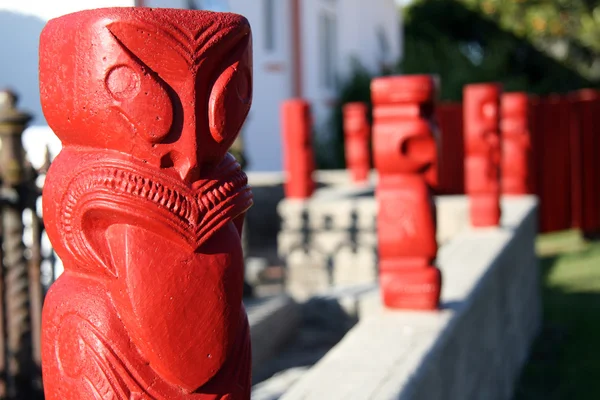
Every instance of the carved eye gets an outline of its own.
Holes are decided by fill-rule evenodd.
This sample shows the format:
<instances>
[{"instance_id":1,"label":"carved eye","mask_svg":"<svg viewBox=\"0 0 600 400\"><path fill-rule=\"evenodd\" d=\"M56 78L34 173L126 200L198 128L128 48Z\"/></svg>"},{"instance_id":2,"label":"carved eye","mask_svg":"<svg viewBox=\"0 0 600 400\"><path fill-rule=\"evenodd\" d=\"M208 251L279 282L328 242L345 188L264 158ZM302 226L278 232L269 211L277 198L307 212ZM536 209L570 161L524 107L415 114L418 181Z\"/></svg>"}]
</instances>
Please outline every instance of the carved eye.
<instances>
[{"instance_id":1,"label":"carved eye","mask_svg":"<svg viewBox=\"0 0 600 400\"><path fill-rule=\"evenodd\" d=\"M237 135L250 109L252 94L252 83L250 69L244 64L237 62L225 70L217 80L214 85L209 100L209 126L211 134L216 141L220 143Z\"/></svg>"},{"instance_id":2,"label":"carved eye","mask_svg":"<svg viewBox=\"0 0 600 400\"><path fill-rule=\"evenodd\" d=\"M135 64L134 66L121 64L113 67L108 71L105 77L105 88L115 101L115 106L133 127L135 132L151 143L159 143L169 132L173 122L173 106L160 78L156 75Z\"/></svg>"},{"instance_id":3,"label":"carved eye","mask_svg":"<svg viewBox=\"0 0 600 400\"><path fill-rule=\"evenodd\" d=\"M140 76L134 69L126 65L120 65L111 69L106 76L106 86L108 91L115 100L122 101L134 97L139 93L140 87Z\"/></svg>"}]
</instances>

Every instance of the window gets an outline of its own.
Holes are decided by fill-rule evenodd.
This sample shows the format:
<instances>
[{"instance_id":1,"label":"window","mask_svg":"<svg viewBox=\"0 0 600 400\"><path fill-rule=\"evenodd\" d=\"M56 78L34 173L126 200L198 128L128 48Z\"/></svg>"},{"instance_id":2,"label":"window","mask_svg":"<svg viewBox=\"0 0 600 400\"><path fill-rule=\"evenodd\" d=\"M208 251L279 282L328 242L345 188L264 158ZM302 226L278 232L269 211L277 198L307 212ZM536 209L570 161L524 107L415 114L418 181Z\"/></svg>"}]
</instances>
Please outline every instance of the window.
<instances>
[{"instance_id":1,"label":"window","mask_svg":"<svg viewBox=\"0 0 600 400\"><path fill-rule=\"evenodd\" d=\"M320 80L321 86L328 89L332 89L335 87L336 71L336 62L337 58L336 49L336 23L335 18L327 13L321 13L319 20L320 66Z\"/></svg>"},{"instance_id":2,"label":"window","mask_svg":"<svg viewBox=\"0 0 600 400\"><path fill-rule=\"evenodd\" d=\"M275 32L275 0L263 0L264 31L264 44L265 50L270 51L275 51L275 41L276 37Z\"/></svg>"}]
</instances>

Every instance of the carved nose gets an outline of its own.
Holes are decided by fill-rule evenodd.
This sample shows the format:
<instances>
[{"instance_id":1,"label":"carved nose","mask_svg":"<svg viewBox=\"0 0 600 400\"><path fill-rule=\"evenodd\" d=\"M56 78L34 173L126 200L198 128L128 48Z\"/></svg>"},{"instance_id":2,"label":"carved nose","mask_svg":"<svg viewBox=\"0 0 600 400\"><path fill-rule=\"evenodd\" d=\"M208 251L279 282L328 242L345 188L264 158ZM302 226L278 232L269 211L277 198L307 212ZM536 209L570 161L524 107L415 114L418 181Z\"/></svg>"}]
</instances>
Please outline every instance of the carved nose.
<instances>
[{"instance_id":1,"label":"carved nose","mask_svg":"<svg viewBox=\"0 0 600 400\"><path fill-rule=\"evenodd\" d=\"M190 185L200 179L200 169L203 162L198 150L198 134L197 130L198 126L195 116L193 114L192 117L186 124L179 139L170 153L172 155L173 167L183 182Z\"/></svg>"},{"instance_id":2,"label":"carved nose","mask_svg":"<svg viewBox=\"0 0 600 400\"><path fill-rule=\"evenodd\" d=\"M195 153L195 147L189 150L190 154L186 154L173 150L163 156L161 160L161 168L171 168L175 170L179 176L181 180L187 184L191 184L200 179L200 164L196 154Z\"/></svg>"},{"instance_id":3,"label":"carved nose","mask_svg":"<svg viewBox=\"0 0 600 400\"><path fill-rule=\"evenodd\" d=\"M176 165L176 169L179 174L180 178L186 183L191 184L196 181L200 178L200 167L197 160L195 156L191 157L184 157L179 165Z\"/></svg>"}]
</instances>

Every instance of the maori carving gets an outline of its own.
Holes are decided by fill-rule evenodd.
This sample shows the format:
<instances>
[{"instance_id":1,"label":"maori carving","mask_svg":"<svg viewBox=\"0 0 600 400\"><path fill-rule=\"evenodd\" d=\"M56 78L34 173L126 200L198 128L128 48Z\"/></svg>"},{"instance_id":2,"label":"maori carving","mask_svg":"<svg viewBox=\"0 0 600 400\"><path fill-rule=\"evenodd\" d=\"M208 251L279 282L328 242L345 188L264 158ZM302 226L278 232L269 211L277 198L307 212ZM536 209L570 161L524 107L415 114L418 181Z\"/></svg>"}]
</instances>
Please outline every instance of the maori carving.
<instances>
[{"instance_id":1,"label":"maori carving","mask_svg":"<svg viewBox=\"0 0 600 400\"><path fill-rule=\"evenodd\" d=\"M437 147L435 135L435 124L432 117L437 85L431 76L422 75L377 78L371 84L373 107L373 140L374 160L379 176L376 194L379 210L377 218L380 282L384 305L393 308L418 309L434 309L438 308L441 285L441 273L434 265L437 253L435 207L432 195L432 187L437 181Z\"/></svg>"},{"instance_id":2,"label":"maori carving","mask_svg":"<svg viewBox=\"0 0 600 400\"><path fill-rule=\"evenodd\" d=\"M281 110L282 114L282 124L284 147L284 168L286 172L286 179L284 187L285 196L288 198L295 198L302 199L309 198L313 193L315 189L315 183L312 176L315 168L314 156L312 144L312 120L310 110L310 105L305 101L301 99L293 99L283 102Z\"/></svg>"},{"instance_id":3,"label":"maori carving","mask_svg":"<svg viewBox=\"0 0 600 400\"><path fill-rule=\"evenodd\" d=\"M504 93L501 98L501 114L502 156L502 194L523 195L528 193L529 165L530 139L528 122L529 106L529 102L527 94L522 92Z\"/></svg>"},{"instance_id":4,"label":"maori carving","mask_svg":"<svg viewBox=\"0 0 600 400\"><path fill-rule=\"evenodd\" d=\"M250 108L252 94L251 33L247 19L235 14L185 10L138 8L109 8L83 11L51 20L42 31L40 43L40 88L43 111L50 126L60 138L64 147L50 168L43 193L44 217L48 235L66 270L52 286L44 303L42 353L46 400L117 399L250 399L250 330L242 302L243 260L240 238L245 213L252 203L252 196L239 164L227 151L236 138Z\"/></svg>"},{"instance_id":5,"label":"maori carving","mask_svg":"<svg viewBox=\"0 0 600 400\"><path fill-rule=\"evenodd\" d=\"M366 103L356 102L346 104L343 109L344 119L345 143L345 149L346 165L350 172L353 181L358 183L367 181L370 169L370 153L369 145L370 129L367 117L367 107Z\"/></svg>"},{"instance_id":6,"label":"maori carving","mask_svg":"<svg viewBox=\"0 0 600 400\"><path fill-rule=\"evenodd\" d=\"M501 154L501 139L499 131L501 88L499 84L487 83L485 84L473 84L465 86L464 93L465 165L465 189L470 201L471 224L476 227L497 226L500 220L500 176Z\"/></svg>"}]
</instances>

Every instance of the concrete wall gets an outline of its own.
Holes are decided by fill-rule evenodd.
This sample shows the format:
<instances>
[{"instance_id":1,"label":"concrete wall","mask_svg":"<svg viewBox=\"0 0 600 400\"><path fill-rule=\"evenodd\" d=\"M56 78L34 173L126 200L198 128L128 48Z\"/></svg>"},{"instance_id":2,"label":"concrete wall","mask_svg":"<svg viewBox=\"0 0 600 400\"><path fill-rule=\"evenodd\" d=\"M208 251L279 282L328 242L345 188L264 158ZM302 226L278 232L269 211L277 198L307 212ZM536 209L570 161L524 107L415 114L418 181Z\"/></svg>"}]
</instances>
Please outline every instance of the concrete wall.
<instances>
[{"instance_id":1,"label":"concrete wall","mask_svg":"<svg viewBox=\"0 0 600 400\"><path fill-rule=\"evenodd\" d=\"M439 312L411 312L382 309L379 292L375 290L360 298L360 322L341 342L284 394L283 400L310 399L367 399L372 400L395 399L428 400L511 399L515 383L526 360L541 323L540 275L534 246L537 232L537 200L532 197L513 197L504 200L502 228L472 229L463 231L440 250L438 263L443 275L442 308Z\"/></svg>"}]
</instances>

